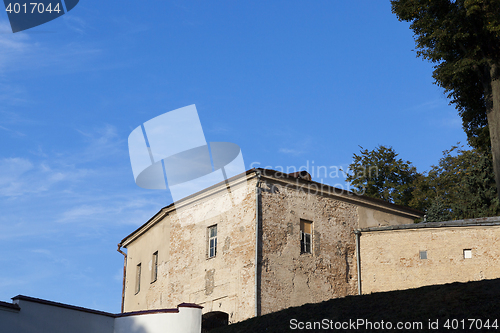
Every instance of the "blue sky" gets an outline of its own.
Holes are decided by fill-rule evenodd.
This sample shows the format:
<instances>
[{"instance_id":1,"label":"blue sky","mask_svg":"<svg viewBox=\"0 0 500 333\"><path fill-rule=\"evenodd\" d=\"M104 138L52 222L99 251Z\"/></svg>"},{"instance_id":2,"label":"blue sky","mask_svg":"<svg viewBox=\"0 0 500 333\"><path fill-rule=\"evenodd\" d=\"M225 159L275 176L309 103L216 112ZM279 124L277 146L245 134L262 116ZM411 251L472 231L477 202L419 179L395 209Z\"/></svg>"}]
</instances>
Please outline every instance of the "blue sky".
<instances>
[{"instance_id":1,"label":"blue sky","mask_svg":"<svg viewBox=\"0 0 500 333\"><path fill-rule=\"evenodd\" d=\"M182 1L82 0L72 11L52 22L12 35L6 13L0 14L0 252L0 301L21 294L112 312L120 312L123 258L116 250L117 243L172 200L168 191L145 190L135 185L128 155L127 138L133 129L157 115L195 103L208 141L234 142L241 147L246 166L296 167L305 166L347 167L360 146L371 149L380 144L392 146L404 160L410 160L422 173L438 162L443 150L466 138L456 111L450 106L441 89L432 83L432 65L415 57L412 32L391 13L389 1ZM344 182L343 178L325 178L315 175L315 179L333 185Z\"/></svg>"}]
</instances>

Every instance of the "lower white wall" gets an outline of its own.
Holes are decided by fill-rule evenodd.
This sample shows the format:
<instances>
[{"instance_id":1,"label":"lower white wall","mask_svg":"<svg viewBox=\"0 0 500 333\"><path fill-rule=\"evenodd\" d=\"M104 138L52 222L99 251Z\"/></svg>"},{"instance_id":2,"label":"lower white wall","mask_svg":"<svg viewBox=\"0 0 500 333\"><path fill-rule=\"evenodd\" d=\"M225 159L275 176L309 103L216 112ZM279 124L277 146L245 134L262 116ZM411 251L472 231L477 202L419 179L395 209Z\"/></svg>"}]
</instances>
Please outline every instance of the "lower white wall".
<instances>
[{"instance_id":1,"label":"lower white wall","mask_svg":"<svg viewBox=\"0 0 500 333\"><path fill-rule=\"evenodd\" d=\"M175 333L182 333L186 332L199 333L201 332L201 319L202 321L201 309L183 307L179 307L179 313L158 313L119 317L115 319L115 324L114 333L166 333L170 332Z\"/></svg>"},{"instance_id":2,"label":"lower white wall","mask_svg":"<svg viewBox=\"0 0 500 333\"><path fill-rule=\"evenodd\" d=\"M14 299L20 310L6 306L0 306L0 332L31 333L47 332L54 333L168 333L201 333L202 308L191 305L180 305L178 309L173 309L166 312L153 313L121 314L117 315L35 299L27 300L24 296L20 299Z\"/></svg>"},{"instance_id":3,"label":"lower white wall","mask_svg":"<svg viewBox=\"0 0 500 333\"><path fill-rule=\"evenodd\" d=\"M80 311L31 301L20 300L15 302L19 305L20 310L14 312L10 311L0 310L0 332L32 333L39 332L62 333L112 333L114 326L114 317Z\"/></svg>"}]
</instances>

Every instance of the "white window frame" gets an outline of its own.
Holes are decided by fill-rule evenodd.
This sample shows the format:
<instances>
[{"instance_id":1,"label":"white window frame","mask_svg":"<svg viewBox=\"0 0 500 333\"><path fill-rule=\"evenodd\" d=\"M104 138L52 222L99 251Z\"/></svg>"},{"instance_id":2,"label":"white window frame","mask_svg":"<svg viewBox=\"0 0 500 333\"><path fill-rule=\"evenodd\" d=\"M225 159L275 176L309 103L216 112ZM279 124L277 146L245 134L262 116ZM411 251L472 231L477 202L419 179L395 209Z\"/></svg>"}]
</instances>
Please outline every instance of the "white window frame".
<instances>
[{"instance_id":1,"label":"white window frame","mask_svg":"<svg viewBox=\"0 0 500 333\"><path fill-rule=\"evenodd\" d=\"M208 258L213 258L216 256L217 252L217 225L213 225L207 228L208 234Z\"/></svg>"}]
</instances>

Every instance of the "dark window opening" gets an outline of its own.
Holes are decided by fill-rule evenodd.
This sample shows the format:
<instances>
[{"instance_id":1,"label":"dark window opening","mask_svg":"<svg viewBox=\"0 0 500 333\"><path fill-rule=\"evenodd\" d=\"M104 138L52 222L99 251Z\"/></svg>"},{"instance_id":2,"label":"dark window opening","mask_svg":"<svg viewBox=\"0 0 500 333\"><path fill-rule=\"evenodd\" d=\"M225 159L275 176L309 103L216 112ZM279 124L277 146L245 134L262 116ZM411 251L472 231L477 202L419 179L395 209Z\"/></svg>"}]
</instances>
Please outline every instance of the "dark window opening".
<instances>
[{"instance_id":1,"label":"dark window opening","mask_svg":"<svg viewBox=\"0 0 500 333\"><path fill-rule=\"evenodd\" d=\"M201 331L202 333L206 333L213 329L224 326L227 326L229 323L229 315L226 313L218 311L213 311L215 312L209 312L203 315L202 318L202 327Z\"/></svg>"}]
</instances>

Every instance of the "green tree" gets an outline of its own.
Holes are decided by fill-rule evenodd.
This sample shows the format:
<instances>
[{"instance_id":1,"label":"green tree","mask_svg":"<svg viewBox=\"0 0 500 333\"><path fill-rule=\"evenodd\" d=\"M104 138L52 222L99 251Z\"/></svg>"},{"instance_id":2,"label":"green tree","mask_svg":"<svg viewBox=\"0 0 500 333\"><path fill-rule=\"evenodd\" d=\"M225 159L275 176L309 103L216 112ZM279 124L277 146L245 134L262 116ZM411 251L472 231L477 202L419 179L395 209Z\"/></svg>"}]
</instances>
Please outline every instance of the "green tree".
<instances>
[{"instance_id":1,"label":"green tree","mask_svg":"<svg viewBox=\"0 0 500 333\"><path fill-rule=\"evenodd\" d=\"M390 147L379 145L378 147L370 151L361 147L360 154L353 154L353 161L349 167L349 174L347 179L359 194L361 193L367 196L385 200L397 204L407 206L412 198L413 184L418 175L416 169L410 162L397 159L398 154Z\"/></svg>"},{"instance_id":2,"label":"green tree","mask_svg":"<svg viewBox=\"0 0 500 333\"><path fill-rule=\"evenodd\" d=\"M427 212L427 222L493 216L500 214L500 207L496 189L491 156L489 152L477 149L465 150L461 147L455 146L448 150L444 151L438 165L433 167L427 174L416 179L409 206Z\"/></svg>"},{"instance_id":3,"label":"green tree","mask_svg":"<svg viewBox=\"0 0 500 333\"><path fill-rule=\"evenodd\" d=\"M433 75L436 84L442 87L457 109L462 118L464 128L471 146L487 151L491 147L497 191L500 195L500 0L391 0L392 10L400 21L411 22L410 28L414 31L417 55L436 64Z\"/></svg>"}]
</instances>

